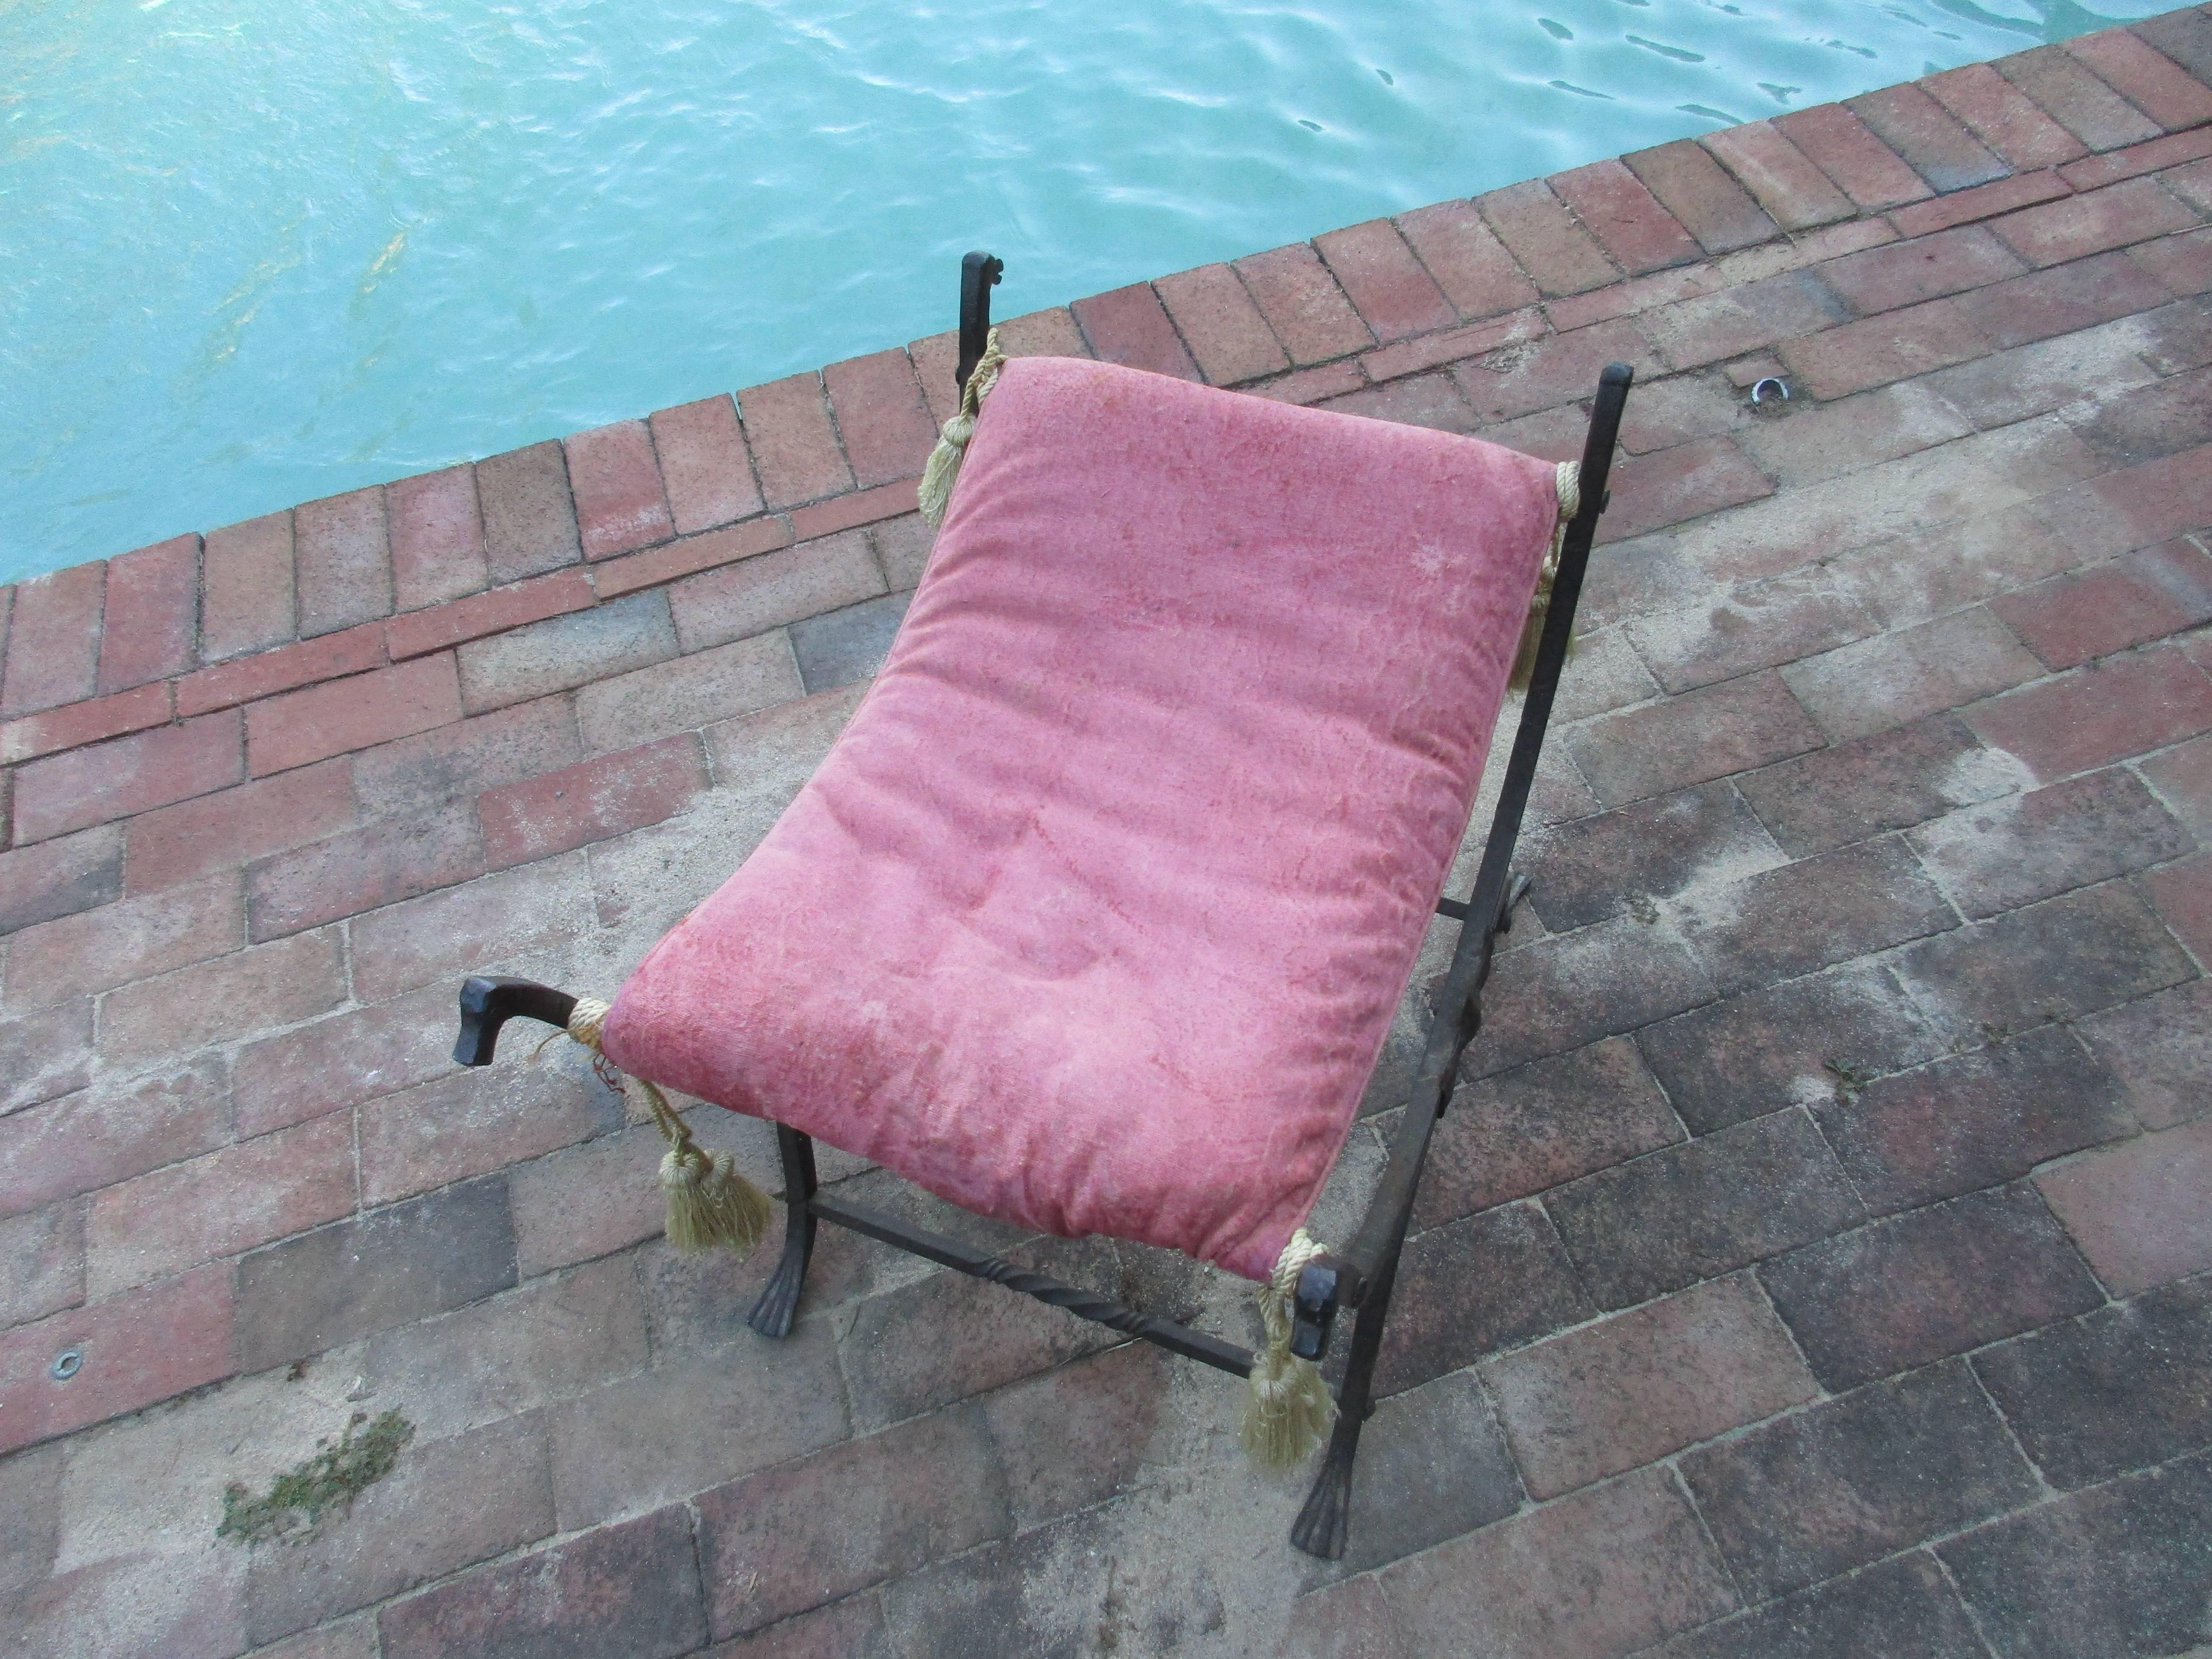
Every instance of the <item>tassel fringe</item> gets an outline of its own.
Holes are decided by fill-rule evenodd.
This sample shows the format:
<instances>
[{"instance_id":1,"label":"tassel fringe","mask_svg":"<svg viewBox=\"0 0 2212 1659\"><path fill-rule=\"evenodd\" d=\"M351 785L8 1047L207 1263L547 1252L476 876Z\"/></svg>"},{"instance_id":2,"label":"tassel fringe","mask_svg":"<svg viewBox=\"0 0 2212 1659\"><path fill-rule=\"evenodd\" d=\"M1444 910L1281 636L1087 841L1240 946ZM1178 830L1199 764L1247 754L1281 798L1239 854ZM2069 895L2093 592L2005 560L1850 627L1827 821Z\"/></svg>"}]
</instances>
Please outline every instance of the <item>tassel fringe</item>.
<instances>
[{"instance_id":1,"label":"tassel fringe","mask_svg":"<svg viewBox=\"0 0 2212 1659\"><path fill-rule=\"evenodd\" d=\"M1578 464L1570 462L1559 464L1554 475L1559 509L1550 544L1530 605L1529 615L1524 625L1509 683L1513 690L1525 691L1529 685L1547 616L1567 526L1578 513L1580 506ZM1571 633L1567 649L1571 657L1576 642Z\"/></svg>"},{"instance_id":2,"label":"tassel fringe","mask_svg":"<svg viewBox=\"0 0 2212 1659\"><path fill-rule=\"evenodd\" d=\"M722 1246L747 1254L765 1234L771 1217L770 1200L761 1189L737 1171L727 1152L708 1153L691 1139L687 1127L656 1085L639 1078L638 1084L668 1148L660 1165L660 1182L666 1200L665 1231L674 1249L689 1255ZM601 1051L601 1031L611 1005L593 999L578 998L568 1021L568 1035L592 1052L594 1067L611 1087L623 1091L624 1079Z\"/></svg>"},{"instance_id":3,"label":"tassel fringe","mask_svg":"<svg viewBox=\"0 0 2212 1659\"><path fill-rule=\"evenodd\" d=\"M1251 1459L1264 1468L1280 1470L1294 1467L1314 1452L1334 1420L1337 1410L1316 1364L1291 1354L1291 1302L1300 1273L1307 1261L1324 1250L1302 1229L1296 1231L1278 1259L1269 1281L1257 1292L1267 1342L1255 1356L1249 1378L1249 1391L1240 1428L1240 1441Z\"/></svg>"},{"instance_id":4,"label":"tassel fringe","mask_svg":"<svg viewBox=\"0 0 2212 1659\"><path fill-rule=\"evenodd\" d=\"M973 434L981 403L994 387L1006 359L999 344L996 328L988 331L985 350L963 388L960 411L943 424L939 440L927 463L918 489L918 503L922 517L933 532L941 525L967 447Z\"/></svg>"}]
</instances>

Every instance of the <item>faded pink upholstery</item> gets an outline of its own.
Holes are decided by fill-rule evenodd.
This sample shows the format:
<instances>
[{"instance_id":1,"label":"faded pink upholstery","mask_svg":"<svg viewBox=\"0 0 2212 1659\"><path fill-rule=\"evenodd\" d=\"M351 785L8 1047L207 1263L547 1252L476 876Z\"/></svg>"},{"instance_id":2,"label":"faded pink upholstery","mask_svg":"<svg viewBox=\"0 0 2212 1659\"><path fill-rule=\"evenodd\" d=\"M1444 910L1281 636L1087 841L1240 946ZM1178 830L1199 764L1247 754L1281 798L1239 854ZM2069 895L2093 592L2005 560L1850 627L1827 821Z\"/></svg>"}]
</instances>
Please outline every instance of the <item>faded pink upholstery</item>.
<instances>
[{"instance_id":1,"label":"faded pink upholstery","mask_svg":"<svg viewBox=\"0 0 2212 1659\"><path fill-rule=\"evenodd\" d=\"M1085 361L1013 360L986 403L932 560L885 666L826 761L740 871L658 945L619 994L604 1031L605 1052L625 1069L732 1109L776 1119L884 1165L970 1210L1064 1236L1099 1233L1170 1247L1261 1279L1316 1200L1349 1128L1462 830L1557 506L1553 465L1469 438L1294 407Z\"/></svg>"}]
</instances>

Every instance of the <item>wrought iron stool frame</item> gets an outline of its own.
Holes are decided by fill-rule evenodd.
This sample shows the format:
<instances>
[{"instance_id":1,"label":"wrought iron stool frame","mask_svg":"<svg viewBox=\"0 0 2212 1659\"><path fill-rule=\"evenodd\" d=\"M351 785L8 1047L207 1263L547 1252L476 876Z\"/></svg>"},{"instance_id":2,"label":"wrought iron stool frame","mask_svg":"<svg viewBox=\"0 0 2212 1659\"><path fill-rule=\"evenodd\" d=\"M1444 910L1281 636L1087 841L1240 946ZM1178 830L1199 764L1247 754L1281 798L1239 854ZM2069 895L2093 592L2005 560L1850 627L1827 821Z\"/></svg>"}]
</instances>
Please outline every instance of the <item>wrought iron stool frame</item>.
<instances>
[{"instance_id":1,"label":"wrought iron stool frame","mask_svg":"<svg viewBox=\"0 0 2212 1659\"><path fill-rule=\"evenodd\" d=\"M1510 931L1511 909L1528 884L1513 878L1510 863L1565 662L1596 523L1607 503L1609 466L1632 370L1613 363L1601 374L1581 465L1581 505L1565 537L1546 622L1475 885L1466 903L1443 898L1437 908L1462 928L1424 1045L1423 1057L1395 1142L1358 1234L1344 1250L1316 1258L1304 1269L1294 1297L1293 1352L1318 1361L1327 1352L1340 1309L1357 1312L1333 1436L1291 1539L1299 1549L1324 1559L1341 1559L1346 1544L1352 1468L1364 1423L1374 1409L1372 1386L1382 1330L1431 1133L1453 1097L1462 1054L1480 1026L1480 994L1491 972L1498 935ZM828 1221L955 1269L1000 1285L1243 1378L1255 1358L1247 1349L1019 1267L956 1240L819 1192L811 1136L776 1124L787 1212L784 1247L776 1269L747 1318L752 1329L772 1339L787 1335L795 1316L818 1222ZM576 998L528 980L474 975L462 986L456 1062L474 1067L490 1064L501 1026L519 1016L565 1029ZM976 252L963 260L957 395L986 349L992 286L1000 280L1001 261Z\"/></svg>"}]
</instances>

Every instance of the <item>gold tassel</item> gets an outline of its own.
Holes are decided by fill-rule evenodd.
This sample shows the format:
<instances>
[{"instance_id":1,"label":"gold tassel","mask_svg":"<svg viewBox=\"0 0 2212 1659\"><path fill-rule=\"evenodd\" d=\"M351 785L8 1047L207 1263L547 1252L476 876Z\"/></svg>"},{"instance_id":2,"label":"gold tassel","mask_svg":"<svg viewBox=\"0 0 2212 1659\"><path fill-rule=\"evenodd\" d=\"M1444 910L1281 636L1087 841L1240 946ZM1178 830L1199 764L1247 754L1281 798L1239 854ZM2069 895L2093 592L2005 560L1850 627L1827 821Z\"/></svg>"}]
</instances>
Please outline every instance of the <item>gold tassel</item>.
<instances>
[{"instance_id":1,"label":"gold tassel","mask_svg":"<svg viewBox=\"0 0 2212 1659\"><path fill-rule=\"evenodd\" d=\"M1579 512L1578 464L1560 462L1555 471L1558 512L1549 548L1541 568L1510 678L1510 689L1525 692L1530 683L1547 618L1568 524ZM1571 632L1567 655L1573 655L1577 641Z\"/></svg>"},{"instance_id":2,"label":"gold tassel","mask_svg":"<svg viewBox=\"0 0 2212 1659\"><path fill-rule=\"evenodd\" d=\"M720 1246L748 1253L764 1235L772 1215L769 1198L737 1170L729 1153L704 1152L690 1136L688 1127L656 1085L640 1078L638 1082L654 1121L668 1146L660 1166L660 1181L666 1200L665 1231L672 1246L681 1253L696 1253ZM611 1086L623 1091L624 1079L601 1050L601 1031L611 1005L593 999L578 998L568 1021L568 1035L592 1051L594 1066Z\"/></svg>"},{"instance_id":3,"label":"gold tassel","mask_svg":"<svg viewBox=\"0 0 2212 1659\"><path fill-rule=\"evenodd\" d=\"M963 387L960 411L944 423L939 441L927 462L918 489L918 505L923 519L933 532L941 525L967 447L973 434L981 403L993 388L1006 360L999 345L996 328L988 332L985 350Z\"/></svg>"},{"instance_id":4,"label":"gold tassel","mask_svg":"<svg viewBox=\"0 0 2212 1659\"><path fill-rule=\"evenodd\" d=\"M1240 1427L1240 1441L1253 1461L1267 1469L1287 1469L1302 1462L1315 1450L1335 1419L1336 1408L1316 1364L1291 1354L1291 1302L1300 1273L1307 1261L1324 1250L1302 1229L1296 1231L1278 1259L1269 1281L1257 1292L1267 1342L1255 1356L1248 1397Z\"/></svg>"}]
</instances>

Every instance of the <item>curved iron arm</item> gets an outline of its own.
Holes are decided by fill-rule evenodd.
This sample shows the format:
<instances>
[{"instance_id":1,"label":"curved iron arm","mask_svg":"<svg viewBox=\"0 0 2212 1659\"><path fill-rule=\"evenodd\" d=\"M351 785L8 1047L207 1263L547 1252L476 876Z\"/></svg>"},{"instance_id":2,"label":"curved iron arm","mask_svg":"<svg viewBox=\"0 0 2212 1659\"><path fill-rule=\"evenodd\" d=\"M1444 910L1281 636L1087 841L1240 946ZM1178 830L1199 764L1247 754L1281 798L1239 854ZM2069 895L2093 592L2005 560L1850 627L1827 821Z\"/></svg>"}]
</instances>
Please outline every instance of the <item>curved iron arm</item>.
<instances>
[{"instance_id":1,"label":"curved iron arm","mask_svg":"<svg viewBox=\"0 0 2212 1659\"><path fill-rule=\"evenodd\" d=\"M460 1030L453 1056L457 1065L479 1067L491 1064L500 1030L509 1018L523 1016L565 1030L577 998L538 982L505 976L476 975L465 980L459 994Z\"/></svg>"},{"instance_id":2,"label":"curved iron arm","mask_svg":"<svg viewBox=\"0 0 2212 1659\"><path fill-rule=\"evenodd\" d=\"M1000 281L1004 262L986 252L975 251L964 255L962 266L957 364L955 390L956 406L964 393L966 385L986 348L990 324L990 289Z\"/></svg>"}]
</instances>

